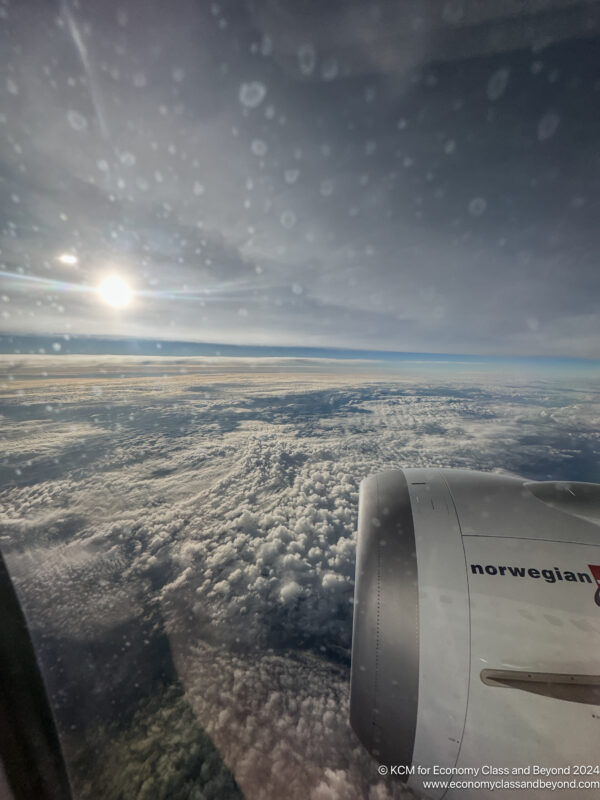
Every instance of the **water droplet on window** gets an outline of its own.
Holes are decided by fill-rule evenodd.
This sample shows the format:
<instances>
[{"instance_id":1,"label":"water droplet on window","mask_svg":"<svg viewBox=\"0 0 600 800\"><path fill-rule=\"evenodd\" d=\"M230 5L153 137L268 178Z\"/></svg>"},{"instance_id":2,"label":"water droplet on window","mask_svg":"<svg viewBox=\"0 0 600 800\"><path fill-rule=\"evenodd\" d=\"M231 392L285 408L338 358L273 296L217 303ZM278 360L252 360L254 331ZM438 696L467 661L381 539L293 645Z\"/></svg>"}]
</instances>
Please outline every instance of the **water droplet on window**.
<instances>
[{"instance_id":1,"label":"water droplet on window","mask_svg":"<svg viewBox=\"0 0 600 800\"><path fill-rule=\"evenodd\" d=\"M251 150L253 154L259 157L265 156L268 150L267 144L263 140L259 139L254 139L251 144Z\"/></svg>"},{"instance_id":2,"label":"water droplet on window","mask_svg":"<svg viewBox=\"0 0 600 800\"><path fill-rule=\"evenodd\" d=\"M448 155L452 154L455 150L456 148L456 144L454 140L449 140L445 143L444 148L444 152Z\"/></svg>"},{"instance_id":3,"label":"water droplet on window","mask_svg":"<svg viewBox=\"0 0 600 800\"><path fill-rule=\"evenodd\" d=\"M314 71L316 64L316 53L314 47L310 44L303 44L298 51L298 62L301 73L306 76L310 76Z\"/></svg>"},{"instance_id":4,"label":"water droplet on window","mask_svg":"<svg viewBox=\"0 0 600 800\"><path fill-rule=\"evenodd\" d=\"M553 136L558 128L560 120L559 116L554 112L547 112L540 120L538 124L538 129L537 133L539 141L547 140Z\"/></svg>"},{"instance_id":5,"label":"water droplet on window","mask_svg":"<svg viewBox=\"0 0 600 800\"><path fill-rule=\"evenodd\" d=\"M330 57L324 61L322 67L321 72L323 79L327 81L334 80L337 76L339 71L338 62L334 57Z\"/></svg>"},{"instance_id":6,"label":"water droplet on window","mask_svg":"<svg viewBox=\"0 0 600 800\"><path fill-rule=\"evenodd\" d=\"M265 97L267 91L265 85L257 81L244 83L240 86L239 93L239 99L243 106L250 109L256 108L261 104Z\"/></svg>"},{"instance_id":7,"label":"water droplet on window","mask_svg":"<svg viewBox=\"0 0 600 800\"><path fill-rule=\"evenodd\" d=\"M487 95L489 100L493 102L499 99L503 94L507 86L510 73L510 71L506 66L495 71L490 78L487 85Z\"/></svg>"},{"instance_id":8,"label":"water droplet on window","mask_svg":"<svg viewBox=\"0 0 600 800\"><path fill-rule=\"evenodd\" d=\"M136 159L134 155L130 152L123 152L120 157L121 163L125 166L131 167L135 165Z\"/></svg>"},{"instance_id":9,"label":"water droplet on window","mask_svg":"<svg viewBox=\"0 0 600 800\"><path fill-rule=\"evenodd\" d=\"M293 211L289 210L285 210L281 215L280 220L283 227L287 229L291 229L295 226L296 222L296 216Z\"/></svg>"},{"instance_id":10,"label":"water droplet on window","mask_svg":"<svg viewBox=\"0 0 600 800\"><path fill-rule=\"evenodd\" d=\"M80 112L71 109L67 113L67 117L69 124L73 130L80 132L87 130L88 124L87 120Z\"/></svg>"},{"instance_id":11,"label":"water droplet on window","mask_svg":"<svg viewBox=\"0 0 600 800\"><path fill-rule=\"evenodd\" d=\"M483 215L486 210L487 205L486 200L482 197L474 197L470 202L468 208L470 214L477 217Z\"/></svg>"}]
</instances>

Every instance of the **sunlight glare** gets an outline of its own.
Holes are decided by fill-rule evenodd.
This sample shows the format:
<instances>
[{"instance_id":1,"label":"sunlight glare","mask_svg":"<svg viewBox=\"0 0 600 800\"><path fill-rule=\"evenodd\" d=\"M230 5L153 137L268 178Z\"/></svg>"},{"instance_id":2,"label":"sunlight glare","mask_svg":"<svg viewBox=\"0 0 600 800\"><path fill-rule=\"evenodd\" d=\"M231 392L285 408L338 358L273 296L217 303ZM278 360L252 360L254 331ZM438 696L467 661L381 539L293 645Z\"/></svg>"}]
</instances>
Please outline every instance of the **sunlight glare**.
<instances>
[{"instance_id":1,"label":"sunlight glare","mask_svg":"<svg viewBox=\"0 0 600 800\"><path fill-rule=\"evenodd\" d=\"M126 306L130 303L132 294L130 287L125 280L118 276L114 275L105 279L98 288L101 299L106 303L116 308L121 308Z\"/></svg>"}]
</instances>

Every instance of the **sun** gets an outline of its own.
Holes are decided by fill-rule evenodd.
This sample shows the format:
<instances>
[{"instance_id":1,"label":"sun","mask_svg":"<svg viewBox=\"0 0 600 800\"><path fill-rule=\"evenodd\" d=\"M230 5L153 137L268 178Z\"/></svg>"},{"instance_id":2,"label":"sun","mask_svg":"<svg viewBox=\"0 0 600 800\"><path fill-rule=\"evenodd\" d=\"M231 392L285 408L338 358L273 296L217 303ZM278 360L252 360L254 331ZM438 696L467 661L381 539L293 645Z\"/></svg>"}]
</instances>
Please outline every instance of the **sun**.
<instances>
[{"instance_id":1,"label":"sun","mask_svg":"<svg viewBox=\"0 0 600 800\"><path fill-rule=\"evenodd\" d=\"M116 308L122 308L126 306L130 303L132 297L132 293L131 289L125 280L118 276L114 275L104 279L98 288L98 292L102 300L106 303Z\"/></svg>"}]
</instances>

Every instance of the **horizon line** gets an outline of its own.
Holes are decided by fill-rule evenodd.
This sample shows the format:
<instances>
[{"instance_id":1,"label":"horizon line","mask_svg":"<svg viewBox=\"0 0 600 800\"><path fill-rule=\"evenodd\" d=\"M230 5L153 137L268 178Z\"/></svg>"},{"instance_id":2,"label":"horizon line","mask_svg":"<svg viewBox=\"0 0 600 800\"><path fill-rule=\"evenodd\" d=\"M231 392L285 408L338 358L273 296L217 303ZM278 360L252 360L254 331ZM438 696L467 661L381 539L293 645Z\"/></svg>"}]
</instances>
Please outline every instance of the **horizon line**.
<instances>
[{"instance_id":1,"label":"horizon line","mask_svg":"<svg viewBox=\"0 0 600 800\"><path fill-rule=\"evenodd\" d=\"M382 350L375 348L365 349L361 348L293 345L242 344L110 335L52 333L42 334L0 333L0 354L10 355L122 355L191 356L196 355L228 357L251 355L257 358L278 356L346 359L359 358L370 360L404 360L416 358L435 358L451 361L465 358L472 361L525 361L574 363L600 366L600 359L578 356L458 353L423 351ZM37 351L23 352L15 350L15 346L24 346L35 343ZM176 349L195 350L215 349L214 353L172 352ZM58 345L49 353L39 344L55 340L50 346ZM82 348L84 344L101 346L105 345L103 349ZM8 343L13 345L9 350ZM115 348L118 343L121 347Z\"/></svg>"}]
</instances>

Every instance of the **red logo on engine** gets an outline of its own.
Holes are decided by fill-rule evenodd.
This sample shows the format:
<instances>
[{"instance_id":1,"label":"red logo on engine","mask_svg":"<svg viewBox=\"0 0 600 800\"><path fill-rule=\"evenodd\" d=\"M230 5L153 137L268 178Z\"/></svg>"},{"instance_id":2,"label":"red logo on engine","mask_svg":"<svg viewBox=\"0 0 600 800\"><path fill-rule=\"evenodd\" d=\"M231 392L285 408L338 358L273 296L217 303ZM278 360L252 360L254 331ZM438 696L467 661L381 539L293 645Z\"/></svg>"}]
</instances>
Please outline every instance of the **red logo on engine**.
<instances>
[{"instance_id":1,"label":"red logo on engine","mask_svg":"<svg viewBox=\"0 0 600 800\"><path fill-rule=\"evenodd\" d=\"M596 565L588 565L596 582L598 588L597 588L595 596L595 600L596 604L600 606L600 566Z\"/></svg>"}]
</instances>

